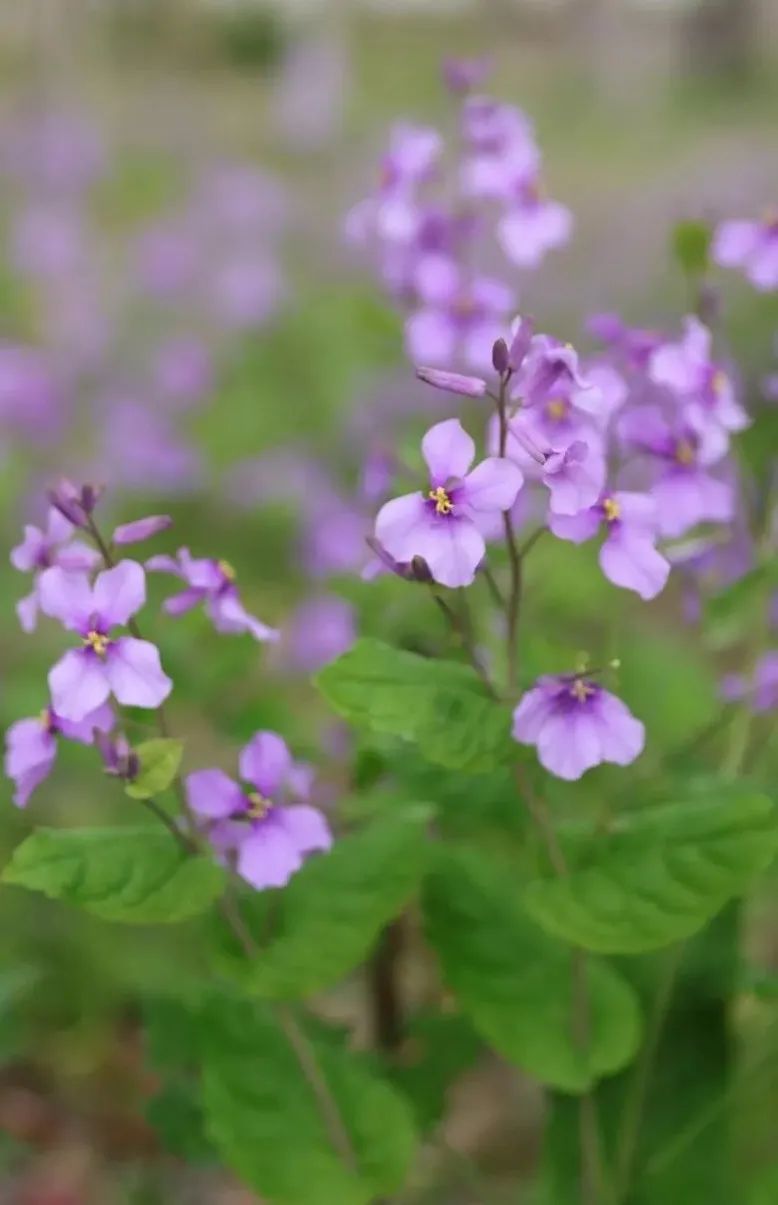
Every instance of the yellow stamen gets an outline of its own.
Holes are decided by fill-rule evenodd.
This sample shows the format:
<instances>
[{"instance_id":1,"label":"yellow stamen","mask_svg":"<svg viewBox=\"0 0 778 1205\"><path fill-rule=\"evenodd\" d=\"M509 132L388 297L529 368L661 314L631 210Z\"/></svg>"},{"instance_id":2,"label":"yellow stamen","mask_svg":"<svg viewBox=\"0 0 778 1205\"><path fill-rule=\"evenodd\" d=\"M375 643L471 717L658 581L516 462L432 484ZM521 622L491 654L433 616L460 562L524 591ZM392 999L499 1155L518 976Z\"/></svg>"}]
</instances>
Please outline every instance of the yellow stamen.
<instances>
[{"instance_id":1,"label":"yellow stamen","mask_svg":"<svg viewBox=\"0 0 778 1205\"><path fill-rule=\"evenodd\" d=\"M728 385L728 379L726 373L722 370L717 370L714 374L712 380L712 387L715 394L719 395L724 392Z\"/></svg>"},{"instance_id":2,"label":"yellow stamen","mask_svg":"<svg viewBox=\"0 0 778 1205\"><path fill-rule=\"evenodd\" d=\"M693 464L695 460L695 450L693 445L687 440L682 439L678 443L675 450L675 458L679 464L688 466Z\"/></svg>"},{"instance_id":3,"label":"yellow stamen","mask_svg":"<svg viewBox=\"0 0 778 1205\"><path fill-rule=\"evenodd\" d=\"M218 560L217 566L222 575L229 581L231 582L235 581L237 574L231 563L225 560Z\"/></svg>"},{"instance_id":4,"label":"yellow stamen","mask_svg":"<svg viewBox=\"0 0 778 1205\"><path fill-rule=\"evenodd\" d=\"M84 645L92 649L98 657L102 658L106 656L107 649L111 642L109 637L92 629L83 639Z\"/></svg>"},{"instance_id":5,"label":"yellow stamen","mask_svg":"<svg viewBox=\"0 0 778 1205\"><path fill-rule=\"evenodd\" d=\"M576 678L570 686L570 694L574 699L580 703L584 703L594 692L594 687L584 681L580 678Z\"/></svg>"},{"instance_id":6,"label":"yellow stamen","mask_svg":"<svg viewBox=\"0 0 778 1205\"><path fill-rule=\"evenodd\" d=\"M435 509L437 514L442 515L450 515L454 509L454 504L444 487L440 486L428 491L428 498L435 503Z\"/></svg>"},{"instance_id":7,"label":"yellow stamen","mask_svg":"<svg viewBox=\"0 0 778 1205\"><path fill-rule=\"evenodd\" d=\"M568 408L567 402L562 398L552 398L546 404L546 411L549 418L554 421L561 421L566 417Z\"/></svg>"},{"instance_id":8,"label":"yellow stamen","mask_svg":"<svg viewBox=\"0 0 778 1205\"><path fill-rule=\"evenodd\" d=\"M460 317L466 319L473 316L476 312L477 307L472 297L467 294L463 294L454 301L452 308L455 314Z\"/></svg>"},{"instance_id":9,"label":"yellow stamen","mask_svg":"<svg viewBox=\"0 0 778 1205\"><path fill-rule=\"evenodd\" d=\"M50 723L50 711L48 707L45 707L39 714L38 719L42 728L48 730Z\"/></svg>"},{"instance_id":10,"label":"yellow stamen","mask_svg":"<svg viewBox=\"0 0 778 1205\"><path fill-rule=\"evenodd\" d=\"M602 507L606 521L610 523L619 519L621 514L619 503L613 498L607 497L603 500Z\"/></svg>"},{"instance_id":11,"label":"yellow stamen","mask_svg":"<svg viewBox=\"0 0 778 1205\"><path fill-rule=\"evenodd\" d=\"M249 807L245 815L252 820L261 820L266 816L271 806L271 802L263 797L260 793L255 791L248 794Z\"/></svg>"}]
</instances>

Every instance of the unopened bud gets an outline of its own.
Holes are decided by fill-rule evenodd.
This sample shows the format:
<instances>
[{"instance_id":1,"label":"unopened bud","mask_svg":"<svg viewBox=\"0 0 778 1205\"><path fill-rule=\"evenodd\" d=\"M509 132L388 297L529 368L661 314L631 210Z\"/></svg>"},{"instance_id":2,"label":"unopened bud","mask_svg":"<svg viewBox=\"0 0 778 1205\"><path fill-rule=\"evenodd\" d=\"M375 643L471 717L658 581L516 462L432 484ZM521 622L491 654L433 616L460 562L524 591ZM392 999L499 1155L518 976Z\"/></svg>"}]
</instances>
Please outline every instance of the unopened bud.
<instances>
[{"instance_id":1,"label":"unopened bud","mask_svg":"<svg viewBox=\"0 0 778 1205\"><path fill-rule=\"evenodd\" d=\"M529 316L519 320L518 325L512 340L508 353L508 365L512 372L518 372L529 350L535 331L535 323L533 317Z\"/></svg>"},{"instance_id":2,"label":"unopened bud","mask_svg":"<svg viewBox=\"0 0 778 1205\"><path fill-rule=\"evenodd\" d=\"M492 363L496 372L502 377L509 369L509 350L506 341L502 338L498 338L494 343L492 349Z\"/></svg>"},{"instance_id":3,"label":"unopened bud","mask_svg":"<svg viewBox=\"0 0 778 1205\"><path fill-rule=\"evenodd\" d=\"M413 556L411 563L411 569L413 580L423 583L430 583L433 579L432 574L426 561L422 556Z\"/></svg>"},{"instance_id":4,"label":"unopened bud","mask_svg":"<svg viewBox=\"0 0 778 1205\"><path fill-rule=\"evenodd\" d=\"M437 389L443 390L464 396L480 398L485 396L487 389L486 382L479 378L437 369L430 367L422 366L416 368L416 374L419 379Z\"/></svg>"}]
</instances>

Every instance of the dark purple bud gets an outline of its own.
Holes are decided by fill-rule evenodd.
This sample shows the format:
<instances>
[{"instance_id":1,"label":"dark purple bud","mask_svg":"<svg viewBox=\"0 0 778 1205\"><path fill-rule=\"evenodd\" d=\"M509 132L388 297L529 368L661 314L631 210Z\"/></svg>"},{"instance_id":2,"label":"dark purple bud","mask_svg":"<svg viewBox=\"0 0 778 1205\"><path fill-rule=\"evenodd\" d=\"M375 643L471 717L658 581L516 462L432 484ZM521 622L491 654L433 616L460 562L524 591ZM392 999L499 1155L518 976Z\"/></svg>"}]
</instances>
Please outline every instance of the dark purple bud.
<instances>
[{"instance_id":1,"label":"dark purple bud","mask_svg":"<svg viewBox=\"0 0 778 1205\"><path fill-rule=\"evenodd\" d=\"M518 372L530 348L531 342L535 332L535 323L533 318L529 316L519 320L518 327L513 337L508 353L508 365L512 372Z\"/></svg>"},{"instance_id":2,"label":"dark purple bud","mask_svg":"<svg viewBox=\"0 0 778 1205\"><path fill-rule=\"evenodd\" d=\"M89 484L85 484L81 490L81 505L85 513L89 515L94 511L104 491L104 486L93 486Z\"/></svg>"},{"instance_id":3,"label":"dark purple bud","mask_svg":"<svg viewBox=\"0 0 778 1205\"><path fill-rule=\"evenodd\" d=\"M73 483L63 478L56 486L47 491L47 496L50 504L62 514L69 522L78 527L86 527L86 516L81 500L81 493Z\"/></svg>"},{"instance_id":4,"label":"dark purple bud","mask_svg":"<svg viewBox=\"0 0 778 1205\"><path fill-rule=\"evenodd\" d=\"M172 526L173 521L171 517L166 515L154 515L122 525L116 528L113 534L113 542L118 545L128 545L144 541L165 530Z\"/></svg>"},{"instance_id":5,"label":"dark purple bud","mask_svg":"<svg viewBox=\"0 0 778 1205\"><path fill-rule=\"evenodd\" d=\"M482 379L424 366L416 367L416 374L419 379L435 388L461 395L476 398L484 397L487 390L486 382Z\"/></svg>"},{"instance_id":6,"label":"dark purple bud","mask_svg":"<svg viewBox=\"0 0 778 1205\"><path fill-rule=\"evenodd\" d=\"M492 363L495 370L501 377L509 370L509 350L506 341L502 338L498 338L494 343L492 349Z\"/></svg>"},{"instance_id":7,"label":"dark purple bud","mask_svg":"<svg viewBox=\"0 0 778 1205\"><path fill-rule=\"evenodd\" d=\"M433 579L429 567L425 559L420 556L414 556L410 565L413 580L422 583L430 583Z\"/></svg>"},{"instance_id":8,"label":"dark purple bud","mask_svg":"<svg viewBox=\"0 0 778 1205\"><path fill-rule=\"evenodd\" d=\"M137 755L131 748L126 738L122 735L114 737L108 734L95 729L95 741L103 761L106 773L126 781L133 781L139 773L140 763Z\"/></svg>"}]
</instances>

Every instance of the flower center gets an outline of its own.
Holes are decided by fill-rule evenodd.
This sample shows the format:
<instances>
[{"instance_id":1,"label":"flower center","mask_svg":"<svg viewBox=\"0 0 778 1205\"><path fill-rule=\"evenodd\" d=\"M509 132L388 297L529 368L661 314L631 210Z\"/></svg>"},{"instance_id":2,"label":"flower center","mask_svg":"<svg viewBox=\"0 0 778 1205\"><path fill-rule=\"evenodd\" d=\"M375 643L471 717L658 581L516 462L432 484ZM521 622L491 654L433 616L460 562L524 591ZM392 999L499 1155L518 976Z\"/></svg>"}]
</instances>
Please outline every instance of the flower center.
<instances>
[{"instance_id":1,"label":"flower center","mask_svg":"<svg viewBox=\"0 0 778 1205\"><path fill-rule=\"evenodd\" d=\"M109 637L95 630L90 630L83 639L84 646L92 649L97 656L101 658L105 657L106 653L111 641Z\"/></svg>"},{"instance_id":2,"label":"flower center","mask_svg":"<svg viewBox=\"0 0 778 1205\"><path fill-rule=\"evenodd\" d=\"M261 820L266 817L272 805L271 801L262 796L258 791L248 793L247 798L249 806L245 814L248 819L253 820Z\"/></svg>"},{"instance_id":3,"label":"flower center","mask_svg":"<svg viewBox=\"0 0 778 1205\"><path fill-rule=\"evenodd\" d=\"M225 579L229 582L233 582L236 580L237 574L231 563L225 560L219 560L217 563L217 568Z\"/></svg>"},{"instance_id":4,"label":"flower center","mask_svg":"<svg viewBox=\"0 0 778 1205\"><path fill-rule=\"evenodd\" d=\"M723 370L719 369L714 372L711 382L712 389L715 394L720 396L725 390L728 383L728 379L726 374Z\"/></svg>"},{"instance_id":5,"label":"flower center","mask_svg":"<svg viewBox=\"0 0 778 1205\"><path fill-rule=\"evenodd\" d=\"M693 445L689 440L682 439L678 441L675 450L675 458L678 463L682 465L688 466L693 464L695 460L695 449Z\"/></svg>"},{"instance_id":6,"label":"flower center","mask_svg":"<svg viewBox=\"0 0 778 1205\"><path fill-rule=\"evenodd\" d=\"M546 411L548 416L552 421L559 422L565 419L568 408L568 404L566 400L562 398L551 398L546 405Z\"/></svg>"},{"instance_id":7,"label":"flower center","mask_svg":"<svg viewBox=\"0 0 778 1205\"><path fill-rule=\"evenodd\" d=\"M435 510L437 514L446 516L451 514L454 509L454 504L450 496L443 486L439 486L428 491L428 497L435 505Z\"/></svg>"},{"instance_id":8,"label":"flower center","mask_svg":"<svg viewBox=\"0 0 778 1205\"><path fill-rule=\"evenodd\" d=\"M454 315L462 319L468 319L473 317L477 311L477 306L473 298L468 294L462 294L453 302L452 309Z\"/></svg>"},{"instance_id":9,"label":"flower center","mask_svg":"<svg viewBox=\"0 0 778 1205\"><path fill-rule=\"evenodd\" d=\"M614 498L606 497L602 503L602 508L605 519L608 523L616 522L620 517L621 512L619 503Z\"/></svg>"},{"instance_id":10,"label":"flower center","mask_svg":"<svg viewBox=\"0 0 778 1205\"><path fill-rule=\"evenodd\" d=\"M585 703L595 692L595 688L590 684L580 678L576 678L570 686L569 691L571 697L580 703Z\"/></svg>"}]
</instances>

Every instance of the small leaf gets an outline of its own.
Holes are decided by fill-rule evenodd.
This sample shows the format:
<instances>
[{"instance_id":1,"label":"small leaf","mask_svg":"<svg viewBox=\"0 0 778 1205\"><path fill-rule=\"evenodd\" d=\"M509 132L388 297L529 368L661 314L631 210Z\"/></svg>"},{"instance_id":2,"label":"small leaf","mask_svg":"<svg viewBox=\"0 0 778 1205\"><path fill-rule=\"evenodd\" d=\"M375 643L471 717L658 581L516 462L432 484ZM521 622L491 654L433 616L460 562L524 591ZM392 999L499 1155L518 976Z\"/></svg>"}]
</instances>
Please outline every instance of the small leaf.
<instances>
[{"instance_id":1,"label":"small leaf","mask_svg":"<svg viewBox=\"0 0 778 1205\"><path fill-rule=\"evenodd\" d=\"M640 1014L636 994L623 978L605 962L586 958L586 988L588 992L589 1040L574 1039L573 1004L574 997L573 950L538 930L521 907L519 886L499 863L485 864L477 850L444 850L424 892L427 935L440 957L444 975L464 1011L483 1038L501 1054L546 1084L573 1093L586 1091L596 1080L619 1070L633 1058L640 1041Z\"/></svg>"},{"instance_id":2,"label":"small leaf","mask_svg":"<svg viewBox=\"0 0 778 1205\"><path fill-rule=\"evenodd\" d=\"M415 743L427 760L451 769L469 772L488 770L518 754L510 735L510 710L494 700L473 670L457 662L434 660L401 650L372 639L360 639L349 651L321 671L316 681L322 693L340 715L353 724Z\"/></svg>"},{"instance_id":3,"label":"small leaf","mask_svg":"<svg viewBox=\"0 0 778 1205\"><path fill-rule=\"evenodd\" d=\"M334 983L363 960L382 928L399 913L420 882L427 863L429 845L425 833L432 811L421 804L413 808L406 806L401 812L376 822L356 834L339 839L329 853L311 858L282 891L254 894L246 898L243 907L244 918L262 945L261 956L249 965L237 944L224 930L218 918L214 918L224 965L237 975L244 988L266 998L287 999L306 996Z\"/></svg>"},{"instance_id":4,"label":"small leaf","mask_svg":"<svg viewBox=\"0 0 778 1205\"><path fill-rule=\"evenodd\" d=\"M693 276L700 276L707 270L709 263L709 253L712 236L711 228L706 222L698 220L685 220L677 224L673 231L672 242L675 259L686 274Z\"/></svg>"},{"instance_id":5,"label":"small leaf","mask_svg":"<svg viewBox=\"0 0 778 1205\"><path fill-rule=\"evenodd\" d=\"M530 884L524 897L529 912L546 931L595 952L635 954L686 938L703 926L732 896L741 893L754 875L767 866L775 853L777 835L775 809L767 797L739 792L727 797L700 802L667 805L621 816L609 834L596 836L567 879L543 879Z\"/></svg>"},{"instance_id":6,"label":"small leaf","mask_svg":"<svg viewBox=\"0 0 778 1205\"><path fill-rule=\"evenodd\" d=\"M18 846L2 875L2 880L81 907L107 920L141 924L177 922L206 910L223 888L224 870L208 859L190 856L177 846L170 834L151 826L119 828L39 829Z\"/></svg>"},{"instance_id":7,"label":"small leaf","mask_svg":"<svg viewBox=\"0 0 778 1205\"><path fill-rule=\"evenodd\" d=\"M137 775L126 787L126 793L133 798L140 799L152 798L166 790L173 782L179 770L183 752L183 741L166 738L156 738L143 742L135 747L133 751L139 759L139 770Z\"/></svg>"},{"instance_id":8,"label":"small leaf","mask_svg":"<svg viewBox=\"0 0 778 1205\"><path fill-rule=\"evenodd\" d=\"M265 1006L219 1001L203 1017L204 1052L203 1095L207 1130L225 1160L259 1195L277 1205L365 1205L402 1187L416 1142L409 1108L397 1092L373 1073L366 1061L348 1050L319 1026L301 1025L306 1063L316 1068L314 1074L304 1072L297 1049L290 1044L289 1035ZM355 1166L350 1168L333 1143L332 1129L345 1133ZM322 1109L322 1084L326 1087L329 1101Z\"/></svg>"}]
</instances>

